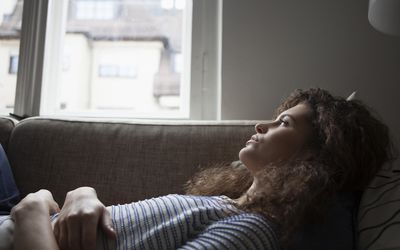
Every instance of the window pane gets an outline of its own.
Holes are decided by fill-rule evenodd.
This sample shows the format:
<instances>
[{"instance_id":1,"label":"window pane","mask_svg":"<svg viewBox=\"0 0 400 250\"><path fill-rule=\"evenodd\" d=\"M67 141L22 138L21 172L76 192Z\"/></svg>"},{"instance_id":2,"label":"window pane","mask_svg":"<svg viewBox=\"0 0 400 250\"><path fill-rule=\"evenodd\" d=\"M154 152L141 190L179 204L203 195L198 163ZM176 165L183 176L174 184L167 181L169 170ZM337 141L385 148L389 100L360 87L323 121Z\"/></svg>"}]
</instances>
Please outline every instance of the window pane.
<instances>
[{"instance_id":1,"label":"window pane","mask_svg":"<svg viewBox=\"0 0 400 250\"><path fill-rule=\"evenodd\" d=\"M46 60L51 60L45 67L45 95L41 97L51 101L46 101L46 107L42 107L42 114L65 114L97 116L152 117L182 117L183 101L189 99L182 96L190 93L185 93L182 79L189 73L184 70L183 64L191 64L184 58L190 58L187 54L188 49L186 41L192 35L185 31L187 16L191 11L188 3L184 4L180 1L172 1L154 0L69 0L65 16L64 27L65 31L62 38L56 37L53 32L48 32L53 45L55 40L60 43L60 49L55 48L51 51L46 50ZM189 80L183 82L189 85Z\"/></svg>"},{"instance_id":2,"label":"window pane","mask_svg":"<svg viewBox=\"0 0 400 250\"><path fill-rule=\"evenodd\" d=\"M0 3L0 114L4 115L13 112L15 95L17 77L20 36L23 0L1 0Z\"/></svg>"}]
</instances>

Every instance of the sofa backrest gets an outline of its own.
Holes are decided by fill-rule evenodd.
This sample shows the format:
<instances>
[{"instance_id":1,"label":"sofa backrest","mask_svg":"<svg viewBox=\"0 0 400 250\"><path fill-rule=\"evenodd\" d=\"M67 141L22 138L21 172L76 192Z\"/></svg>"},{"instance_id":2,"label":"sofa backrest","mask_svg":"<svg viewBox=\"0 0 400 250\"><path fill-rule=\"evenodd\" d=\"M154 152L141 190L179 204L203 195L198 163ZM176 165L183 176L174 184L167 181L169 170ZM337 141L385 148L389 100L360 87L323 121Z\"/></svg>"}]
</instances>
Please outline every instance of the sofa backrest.
<instances>
[{"instance_id":1,"label":"sofa backrest","mask_svg":"<svg viewBox=\"0 0 400 250\"><path fill-rule=\"evenodd\" d=\"M182 185L197 171L199 166L205 167L213 163L231 162L238 159L238 153L245 143L254 132L254 122L174 122L170 121L122 123L63 120L39 118L31 118L19 122L13 131L9 141L8 155L18 187L23 195L43 188L51 190L59 205L63 202L66 192L80 186L91 186L96 189L100 198L106 205L129 202L171 193L182 193Z\"/></svg>"},{"instance_id":2,"label":"sofa backrest","mask_svg":"<svg viewBox=\"0 0 400 250\"><path fill-rule=\"evenodd\" d=\"M3 147L5 151L7 151L8 143L11 133L17 122L17 121L11 118L7 117L0 117L0 143Z\"/></svg>"}]
</instances>

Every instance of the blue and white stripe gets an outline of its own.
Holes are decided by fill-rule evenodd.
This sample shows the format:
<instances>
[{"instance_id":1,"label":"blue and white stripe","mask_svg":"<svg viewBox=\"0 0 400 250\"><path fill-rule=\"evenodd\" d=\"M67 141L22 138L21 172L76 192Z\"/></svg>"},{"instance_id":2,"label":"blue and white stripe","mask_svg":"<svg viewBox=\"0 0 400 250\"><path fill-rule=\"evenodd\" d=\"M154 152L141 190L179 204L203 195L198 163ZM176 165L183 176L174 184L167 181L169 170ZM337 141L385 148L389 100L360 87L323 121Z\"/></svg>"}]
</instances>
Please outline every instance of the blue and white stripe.
<instances>
[{"instance_id":1,"label":"blue and white stripe","mask_svg":"<svg viewBox=\"0 0 400 250\"><path fill-rule=\"evenodd\" d=\"M247 213L237 209L229 198L224 196L188 196L175 194L122 205L107 207L111 213L114 227L117 232L117 242L109 241L100 229L98 230L97 249L155 249L247 249L279 249L276 234L270 223L263 217L257 214ZM14 223L9 216L0 216L0 249L12 249L12 234ZM50 218L53 222L59 215L55 214Z\"/></svg>"},{"instance_id":2,"label":"blue and white stripe","mask_svg":"<svg viewBox=\"0 0 400 250\"><path fill-rule=\"evenodd\" d=\"M114 225L118 236L116 244L117 249L279 249L276 235L273 228L264 217L239 210L232 204L232 200L224 196L191 196L174 194L123 205L111 206L111 212Z\"/></svg>"}]
</instances>

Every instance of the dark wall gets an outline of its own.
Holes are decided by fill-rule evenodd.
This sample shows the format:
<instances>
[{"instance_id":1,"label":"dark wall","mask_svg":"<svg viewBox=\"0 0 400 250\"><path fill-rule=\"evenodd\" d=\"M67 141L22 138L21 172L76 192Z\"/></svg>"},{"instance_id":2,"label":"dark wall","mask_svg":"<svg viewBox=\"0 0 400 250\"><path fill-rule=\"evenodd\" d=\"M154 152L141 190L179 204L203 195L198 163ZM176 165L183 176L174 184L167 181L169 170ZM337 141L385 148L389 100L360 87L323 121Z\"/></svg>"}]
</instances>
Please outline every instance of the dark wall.
<instances>
[{"instance_id":1,"label":"dark wall","mask_svg":"<svg viewBox=\"0 0 400 250\"><path fill-rule=\"evenodd\" d=\"M273 110L283 98L295 88L321 87L330 90L334 95L348 96L353 90L358 90L358 97L374 108L389 125L397 140L400 141L400 117L398 109L400 105L400 38L385 35L374 30L367 20L368 0L340 0L336 1L326 0L266 0L252 1L231 0L223 2L222 80L222 119L265 119L270 117Z\"/></svg>"}]
</instances>

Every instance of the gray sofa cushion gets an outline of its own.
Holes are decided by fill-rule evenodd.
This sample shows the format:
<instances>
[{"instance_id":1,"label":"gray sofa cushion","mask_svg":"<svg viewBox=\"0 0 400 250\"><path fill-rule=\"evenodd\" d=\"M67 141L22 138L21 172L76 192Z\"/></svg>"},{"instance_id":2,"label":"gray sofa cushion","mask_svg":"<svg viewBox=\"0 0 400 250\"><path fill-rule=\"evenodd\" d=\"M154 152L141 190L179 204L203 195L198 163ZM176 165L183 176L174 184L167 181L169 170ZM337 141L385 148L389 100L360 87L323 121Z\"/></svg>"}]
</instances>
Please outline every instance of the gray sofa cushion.
<instances>
[{"instance_id":1,"label":"gray sofa cushion","mask_svg":"<svg viewBox=\"0 0 400 250\"><path fill-rule=\"evenodd\" d=\"M9 138L14 127L17 122L13 119L8 117L0 117L0 142L3 147L5 151L7 151L8 143Z\"/></svg>"},{"instance_id":2,"label":"gray sofa cushion","mask_svg":"<svg viewBox=\"0 0 400 250\"><path fill-rule=\"evenodd\" d=\"M102 201L107 205L112 204L129 202L170 193L181 193L183 184L196 171L198 166L205 166L211 163L229 162L238 158L238 152L254 132L253 123L207 123L203 122L162 124L119 123L72 121L35 118L22 121L16 126L10 139L9 159L13 169L16 181L22 195L44 188L48 189L53 192L56 201L62 204L66 191L85 185L94 187Z\"/></svg>"}]
</instances>

